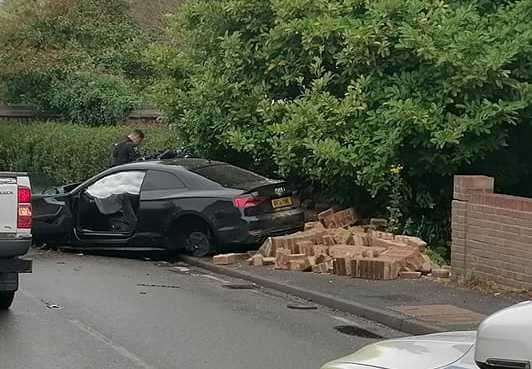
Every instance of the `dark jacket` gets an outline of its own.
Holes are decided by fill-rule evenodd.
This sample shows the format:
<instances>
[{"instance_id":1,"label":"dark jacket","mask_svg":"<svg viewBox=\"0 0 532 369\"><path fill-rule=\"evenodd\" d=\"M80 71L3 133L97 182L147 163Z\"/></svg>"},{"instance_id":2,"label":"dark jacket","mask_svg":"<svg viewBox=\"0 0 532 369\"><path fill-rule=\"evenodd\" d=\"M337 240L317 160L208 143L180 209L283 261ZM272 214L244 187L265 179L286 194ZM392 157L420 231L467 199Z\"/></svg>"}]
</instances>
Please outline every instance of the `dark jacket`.
<instances>
[{"instance_id":1,"label":"dark jacket","mask_svg":"<svg viewBox=\"0 0 532 369\"><path fill-rule=\"evenodd\" d=\"M136 161L139 157L137 147L128 137L126 140L119 143L115 143L113 146L111 164L112 167L119 165L125 164Z\"/></svg>"}]
</instances>

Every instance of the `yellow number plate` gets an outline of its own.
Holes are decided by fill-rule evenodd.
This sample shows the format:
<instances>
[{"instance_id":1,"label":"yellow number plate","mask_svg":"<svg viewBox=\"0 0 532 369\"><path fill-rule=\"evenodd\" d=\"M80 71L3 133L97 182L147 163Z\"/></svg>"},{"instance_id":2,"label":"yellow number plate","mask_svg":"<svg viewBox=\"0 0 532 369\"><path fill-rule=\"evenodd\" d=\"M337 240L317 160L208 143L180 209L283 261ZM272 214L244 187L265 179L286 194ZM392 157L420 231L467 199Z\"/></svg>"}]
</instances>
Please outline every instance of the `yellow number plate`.
<instances>
[{"instance_id":1,"label":"yellow number plate","mask_svg":"<svg viewBox=\"0 0 532 369\"><path fill-rule=\"evenodd\" d=\"M272 202L272 207L276 209L277 208L288 207L293 205L293 201L291 197L283 197L285 198L273 199Z\"/></svg>"}]
</instances>

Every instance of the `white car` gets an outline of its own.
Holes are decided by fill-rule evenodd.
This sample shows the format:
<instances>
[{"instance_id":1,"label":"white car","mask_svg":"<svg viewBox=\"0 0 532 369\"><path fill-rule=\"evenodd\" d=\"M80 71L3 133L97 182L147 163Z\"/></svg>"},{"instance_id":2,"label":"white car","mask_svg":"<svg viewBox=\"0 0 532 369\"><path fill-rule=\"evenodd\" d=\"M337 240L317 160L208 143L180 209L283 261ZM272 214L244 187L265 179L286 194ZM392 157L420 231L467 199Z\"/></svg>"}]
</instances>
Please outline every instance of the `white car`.
<instances>
[{"instance_id":1,"label":"white car","mask_svg":"<svg viewBox=\"0 0 532 369\"><path fill-rule=\"evenodd\" d=\"M321 369L477 369L532 369L532 301L527 301L497 312L484 320L477 331L459 332L451 332L389 340L369 345L355 353L324 365Z\"/></svg>"}]
</instances>

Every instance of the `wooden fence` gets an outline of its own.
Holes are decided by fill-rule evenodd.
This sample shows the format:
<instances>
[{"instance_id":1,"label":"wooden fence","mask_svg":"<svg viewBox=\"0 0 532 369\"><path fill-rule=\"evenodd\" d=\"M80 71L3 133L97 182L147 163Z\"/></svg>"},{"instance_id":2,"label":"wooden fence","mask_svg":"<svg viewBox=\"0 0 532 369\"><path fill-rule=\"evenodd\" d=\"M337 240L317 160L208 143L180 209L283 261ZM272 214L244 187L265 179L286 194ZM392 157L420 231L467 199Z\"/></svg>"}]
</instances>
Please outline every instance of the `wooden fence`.
<instances>
[{"instance_id":1,"label":"wooden fence","mask_svg":"<svg viewBox=\"0 0 532 369\"><path fill-rule=\"evenodd\" d=\"M31 105L4 105L0 103L0 121L10 121L28 123L33 121L62 120L63 118L58 115L47 113L38 112ZM125 123L133 125L140 124L144 125L149 124L159 124L161 119L161 114L158 110L146 108L146 109L135 110L130 113Z\"/></svg>"}]
</instances>

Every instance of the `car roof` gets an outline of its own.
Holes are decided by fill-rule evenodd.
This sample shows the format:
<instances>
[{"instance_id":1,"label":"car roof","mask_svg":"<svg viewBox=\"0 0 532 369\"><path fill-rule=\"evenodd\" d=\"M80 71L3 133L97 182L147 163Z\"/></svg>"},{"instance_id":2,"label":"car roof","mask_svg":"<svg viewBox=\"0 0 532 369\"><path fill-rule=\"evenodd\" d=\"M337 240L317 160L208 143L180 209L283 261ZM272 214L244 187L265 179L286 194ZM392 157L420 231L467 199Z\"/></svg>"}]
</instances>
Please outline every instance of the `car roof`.
<instances>
[{"instance_id":1,"label":"car roof","mask_svg":"<svg viewBox=\"0 0 532 369\"><path fill-rule=\"evenodd\" d=\"M113 171L121 170L126 169L140 169L144 170L149 169L163 169L167 170L173 167L181 167L188 170L192 170L208 166L219 165L225 165L226 163L218 161L214 161L206 159L184 158L178 159L157 160L151 161L141 161L127 164L119 166L113 168Z\"/></svg>"}]
</instances>

